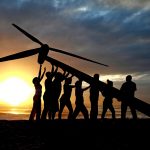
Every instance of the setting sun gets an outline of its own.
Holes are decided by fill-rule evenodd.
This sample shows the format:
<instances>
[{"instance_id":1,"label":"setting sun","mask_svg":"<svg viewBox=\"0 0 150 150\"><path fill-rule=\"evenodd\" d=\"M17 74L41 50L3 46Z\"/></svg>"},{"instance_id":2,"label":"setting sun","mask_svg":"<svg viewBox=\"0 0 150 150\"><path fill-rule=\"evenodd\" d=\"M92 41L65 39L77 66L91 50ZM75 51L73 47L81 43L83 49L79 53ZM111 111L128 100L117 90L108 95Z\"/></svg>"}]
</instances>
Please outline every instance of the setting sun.
<instances>
[{"instance_id":1,"label":"setting sun","mask_svg":"<svg viewBox=\"0 0 150 150\"><path fill-rule=\"evenodd\" d=\"M33 88L27 83L22 79L17 77L12 77L10 78L9 78L5 80L0 83L0 100L5 103L12 106L17 106L24 102L30 97L31 97L31 96L33 92Z\"/></svg>"}]
</instances>

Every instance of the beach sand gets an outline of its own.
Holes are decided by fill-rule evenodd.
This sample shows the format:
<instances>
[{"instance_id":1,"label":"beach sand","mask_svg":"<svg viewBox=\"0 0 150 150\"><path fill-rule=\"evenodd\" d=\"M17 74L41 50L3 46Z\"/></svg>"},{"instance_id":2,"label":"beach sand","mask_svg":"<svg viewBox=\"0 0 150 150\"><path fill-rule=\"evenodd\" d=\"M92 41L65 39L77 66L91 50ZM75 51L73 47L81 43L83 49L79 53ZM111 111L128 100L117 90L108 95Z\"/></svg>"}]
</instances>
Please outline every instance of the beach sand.
<instances>
[{"instance_id":1,"label":"beach sand","mask_svg":"<svg viewBox=\"0 0 150 150\"><path fill-rule=\"evenodd\" d=\"M109 149L114 150L140 149L150 149L150 137L149 139L150 131L150 119L139 119L135 121L131 119L123 120L118 119L116 120L107 119L102 121L101 119L95 121L78 119L76 120L59 120L39 122L33 121L35 122L30 122L27 120L10 120L12 121L2 120L0 122L0 150L48 150L61 149L65 150L80 149L105 150Z\"/></svg>"}]
</instances>

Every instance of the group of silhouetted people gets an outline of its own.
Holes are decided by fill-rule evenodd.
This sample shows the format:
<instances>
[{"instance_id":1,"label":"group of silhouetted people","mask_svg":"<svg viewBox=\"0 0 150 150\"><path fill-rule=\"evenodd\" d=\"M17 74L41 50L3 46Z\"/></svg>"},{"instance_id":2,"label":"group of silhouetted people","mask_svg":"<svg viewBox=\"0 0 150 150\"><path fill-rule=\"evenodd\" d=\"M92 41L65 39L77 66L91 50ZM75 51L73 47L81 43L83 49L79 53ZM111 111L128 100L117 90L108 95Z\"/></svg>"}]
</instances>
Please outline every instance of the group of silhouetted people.
<instances>
[{"instance_id":1,"label":"group of silhouetted people","mask_svg":"<svg viewBox=\"0 0 150 150\"><path fill-rule=\"evenodd\" d=\"M46 120L48 116L49 121L50 120L54 120L55 118L56 113L58 112L58 118L62 120L62 113L64 109L65 105L69 110L68 119L76 119L76 118L81 111L82 115L83 113L84 119L89 119L96 120L98 117L98 107L99 93L101 92L104 98L103 103L103 108L101 117L103 120L108 109L111 111L112 115L112 119L115 119L115 110L113 106L114 91L113 90L113 82L107 79L107 83L104 87L100 87L99 82L99 74L94 74L93 79L89 85L89 86L83 88L82 86L82 82L83 80L79 78L78 79L75 83L75 85L72 85L72 81L73 75L65 71L63 73L59 72L58 71L58 67L55 67L52 63L52 67L51 71L47 72L45 67L43 73L41 73L42 68L41 64L40 67L38 77L33 78L33 82L35 89L35 94L33 98L33 105L29 119L30 120L34 120L35 116L37 121L38 120ZM122 95L120 102L121 100L121 118L124 119L126 118L126 113L128 105L129 106L131 110L132 115L134 119L137 119L137 116L136 111L134 107L134 94L136 90L136 84L132 81L132 77L133 76L129 75L126 78L126 82L121 86L120 91L121 97ZM91 108L90 111L90 115L84 103L84 91L88 90L89 88L90 95L89 99L90 99ZM41 104L42 90L42 86L40 83L43 78L46 73L45 87L45 91L43 95L44 104L44 108L41 114ZM72 91L73 87L75 90L75 109L73 110L71 99ZM63 93L61 96L62 88L62 83L64 81L63 89Z\"/></svg>"}]
</instances>

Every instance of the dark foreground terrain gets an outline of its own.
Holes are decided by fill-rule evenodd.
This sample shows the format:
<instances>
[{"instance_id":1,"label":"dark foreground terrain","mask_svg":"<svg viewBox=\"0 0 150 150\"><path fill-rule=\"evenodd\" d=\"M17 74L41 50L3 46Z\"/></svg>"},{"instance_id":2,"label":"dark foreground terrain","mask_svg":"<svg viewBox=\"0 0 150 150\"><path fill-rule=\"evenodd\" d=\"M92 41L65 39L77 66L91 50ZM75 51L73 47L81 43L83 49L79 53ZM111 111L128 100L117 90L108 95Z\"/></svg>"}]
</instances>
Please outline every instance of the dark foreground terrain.
<instances>
[{"instance_id":1,"label":"dark foreground terrain","mask_svg":"<svg viewBox=\"0 0 150 150\"><path fill-rule=\"evenodd\" d=\"M108 149L115 150L142 149L140 150L150 149L150 120L148 119L130 120L128 119L123 121L123 120L118 119L114 121L109 119L107 120L99 120L95 121L77 120L72 121L66 120L60 120L40 122L30 122L26 120L22 121L10 121L0 120L0 150L53 150L57 149L62 150L60 149L66 150L79 149L106 150Z\"/></svg>"}]
</instances>

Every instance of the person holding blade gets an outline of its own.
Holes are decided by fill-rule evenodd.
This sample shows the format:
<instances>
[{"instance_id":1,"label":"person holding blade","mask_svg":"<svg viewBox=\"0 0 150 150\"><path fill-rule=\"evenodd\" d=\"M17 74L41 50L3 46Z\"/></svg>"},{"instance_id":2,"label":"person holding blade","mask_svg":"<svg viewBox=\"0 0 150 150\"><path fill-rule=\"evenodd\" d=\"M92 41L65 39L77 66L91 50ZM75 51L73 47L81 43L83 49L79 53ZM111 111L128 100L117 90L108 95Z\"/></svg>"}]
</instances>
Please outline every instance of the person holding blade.
<instances>
[{"instance_id":1,"label":"person holding blade","mask_svg":"<svg viewBox=\"0 0 150 150\"><path fill-rule=\"evenodd\" d=\"M47 77L45 81L45 91L43 96L44 104L44 108L41 116L41 120L46 120L48 114L49 120L50 118L50 113L49 115L51 104L51 96L53 91L53 87L52 85L53 79L55 76L57 72L58 68L57 66L55 70L53 63L52 65L52 68L50 72L48 72L50 71L46 72L46 77Z\"/></svg>"},{"instance_id":2,"label":"person holding blade","mask_svg":"<svg viewBox=\"0 0 150 150\"><path fill-rule=\"evenodd\" d=\"M34 77L32 81L34 85L35 89L35 94L33 98L33 105L30 115L29 120L32 121L33 121L35 116L36 116L36 119L37 121L40 120L41 112L41 101L42 89L42 85L40 83L43 78L46 71L46 68L44 68L44 71L41 76L41 73L42 65L40 65L40 67L38 77Z\"/></svg>"},{"instance_id":3,"label":"person holding blade","mask_svg":"<svg viewBox=\"0 0 150 150\"><path fill-rule=\"evenodd\" d=\"M74 111L72 115L72 119L76 119L77 115L78 117L79 112L83 112L82 113L84 117L84 119L89 119L88 110L87 110L85 105L84 104L83 92L90 88L90 86L83 88L82 87L82 82L83 81L79 80L77 82L76 80L75 87L76 85L75 90L76 101L75 102L76 106Z\"/></svg>"}]
</instances>

